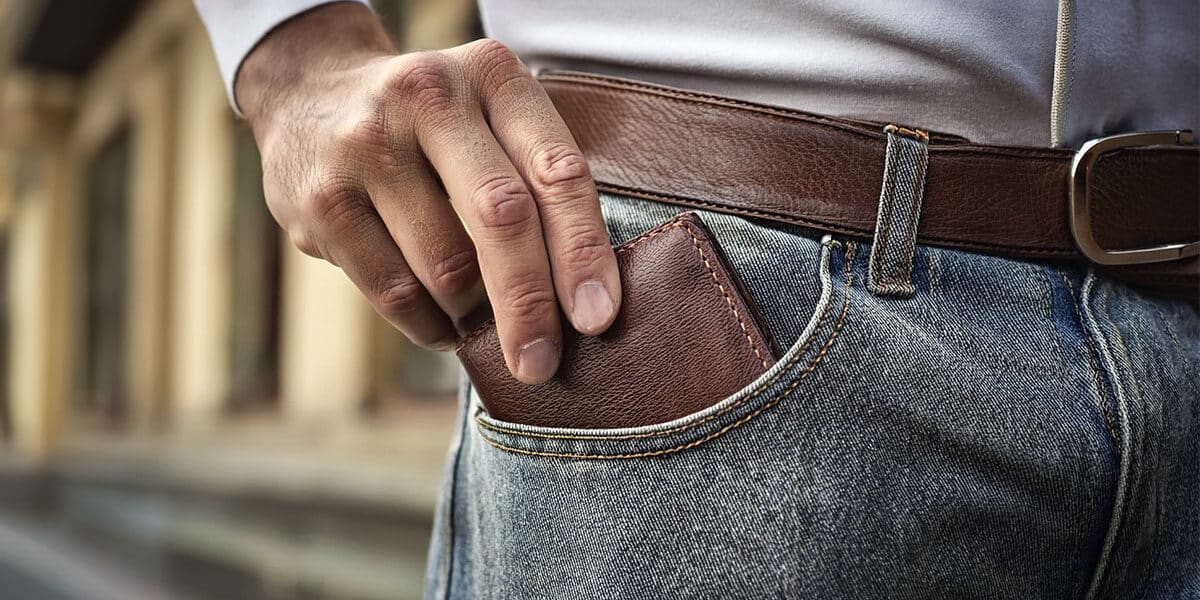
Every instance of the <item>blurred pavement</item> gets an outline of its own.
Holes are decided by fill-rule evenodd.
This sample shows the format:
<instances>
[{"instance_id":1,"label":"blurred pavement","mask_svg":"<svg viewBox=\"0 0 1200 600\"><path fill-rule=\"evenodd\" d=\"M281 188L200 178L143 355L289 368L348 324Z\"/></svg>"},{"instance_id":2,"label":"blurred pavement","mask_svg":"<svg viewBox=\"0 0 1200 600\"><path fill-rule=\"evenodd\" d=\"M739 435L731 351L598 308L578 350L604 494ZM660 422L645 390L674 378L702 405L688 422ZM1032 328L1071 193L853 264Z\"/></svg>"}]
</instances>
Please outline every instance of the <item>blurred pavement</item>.
<instances>
[{"instance_id":1,"label":"blurred pavement","mask_svg":"<svg viewBox=\"0 0 1200 600\"><path fill-rule=\"evenodd\" d=\"M126 567L50 529L29 524L24 524L0 518L0 600L189 600L188 598L129 572Z\"/></svg>"}]
</instances>

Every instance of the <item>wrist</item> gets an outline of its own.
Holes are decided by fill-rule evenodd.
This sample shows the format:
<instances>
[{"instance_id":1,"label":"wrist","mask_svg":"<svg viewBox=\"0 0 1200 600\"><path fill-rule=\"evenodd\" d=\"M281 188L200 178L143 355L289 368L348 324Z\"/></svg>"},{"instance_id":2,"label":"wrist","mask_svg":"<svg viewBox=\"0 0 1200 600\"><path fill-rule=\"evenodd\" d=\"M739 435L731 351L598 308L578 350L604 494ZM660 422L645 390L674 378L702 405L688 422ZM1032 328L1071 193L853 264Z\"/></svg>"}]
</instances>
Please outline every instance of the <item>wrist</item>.
<instances>
[{"instance_id":1,"label":"wrist","mask_svg":"<svg viewBox=\"0 0 1200 600\"><path fill-rule=\"evenodd\" d=\"M257 130L281 110L302 90L311 89L323 76L359 65L378 57L396 55L396 50L378 18L369 8L359 3L337 2L316 7L283 23L266 35L244 60L235 78L234 87L235 101L251 126Z\"/></svg>"}]
</instances>

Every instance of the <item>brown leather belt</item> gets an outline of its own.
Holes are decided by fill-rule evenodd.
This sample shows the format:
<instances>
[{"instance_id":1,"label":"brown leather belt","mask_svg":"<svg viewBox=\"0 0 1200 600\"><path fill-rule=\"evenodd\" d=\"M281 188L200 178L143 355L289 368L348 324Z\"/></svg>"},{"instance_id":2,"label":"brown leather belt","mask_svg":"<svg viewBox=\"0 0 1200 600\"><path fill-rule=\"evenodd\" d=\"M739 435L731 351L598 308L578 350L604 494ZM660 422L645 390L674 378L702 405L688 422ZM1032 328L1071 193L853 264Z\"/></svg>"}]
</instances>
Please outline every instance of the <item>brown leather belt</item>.
<instances>
[{"instance_id":1,"label":"brown leather belt","mask_svg":"<svg viewBox=\"0 0 1200 600\"><path fill-rule=\"evenodd\" d=\"M885 124L828 117L630 81L569 72L550 72L539 77L588 160L599 189L615 193L784 222L852 236L870 237L874 234L886 145ZM1072 235L1071 192L1073 150L979 145L957 136L932 133L918 238L924 244L1025 259L1086 260ZM1097 246L1118 250L1194 242L1200 234L1200 149L1190 145L1125 147L1097 155L1090 179L1087 214L1075 223L1077 229L1089 225ZM1109 276L1195 301L1200 285L1200 258L1193 256L1167 262L1097 267Z\"/></svg>"}]
</instances>

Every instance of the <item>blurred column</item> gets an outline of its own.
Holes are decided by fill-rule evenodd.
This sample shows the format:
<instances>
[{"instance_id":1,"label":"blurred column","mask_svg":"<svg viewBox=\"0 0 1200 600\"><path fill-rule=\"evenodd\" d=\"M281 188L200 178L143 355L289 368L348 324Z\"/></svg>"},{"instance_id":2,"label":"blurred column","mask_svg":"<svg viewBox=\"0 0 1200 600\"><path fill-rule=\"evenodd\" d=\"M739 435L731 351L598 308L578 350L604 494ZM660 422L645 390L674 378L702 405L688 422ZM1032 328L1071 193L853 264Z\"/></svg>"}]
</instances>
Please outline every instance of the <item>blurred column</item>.
<instances>
[{"instance_id":1,"label":"blurred column","mask_svg":"<svg viewBox=\"0 0 1200 600\"><path fill-rule=\"evenodd\" d=\"M132 81L133 163L136 167L132 172L129 287L130 294L127 317L129 398L135 427L143 430L161 415L166 390L167 322L167 286L169 247L168 242L171 175L173 171L171 145L172 88L171 53L158 57Z\"/></svg>"},{"instance_id":2,"label":"blurred column","mask_svg":"<svg viewBox=\"0 0 1200 600\"><path fill-rule=\"evenodd\" d=\"M315 425L333 425L352 416L360 409L369 389L369 356L371 309L342 271L328 263L304 255L289 245L284 252L281 393L285 414L292 423L304 427Z\"/></svg>"},{"instance_id":3,"label":"blurred column","mask_svg":"<svg viewBox=\"0 0 1200 600\"><path fill-rule=\"evenodd\" d=\"M209 428L218 417L227 393L230 308L230 256L228 240L233 184L233 135L227 121L229 108L202 28L194 25L181 42L179 96L175 160L173 250L171 265L172 290L170 322L171 330L170 396L174 403L171 413L176 426L185 431Z\"/></svg>"},{"instance_id":4,"label":"blurred column","mask_svg":"<svg viewBox=\"0 0 1200 600\"><path fill-rule=\"evenodd\" d=\"M72 281L77 265L72 262L74 234L70 208L77 176L65 139L74 93L70 83L54 80L10 75L3 90L2 140L11 158L12 177L0 178L4 185L11 185L8 288L11 292L9 390L15 448L27 458L41 459L51 452L58 440L71 373L70 338Z\"/></svg>"}]
</instances>

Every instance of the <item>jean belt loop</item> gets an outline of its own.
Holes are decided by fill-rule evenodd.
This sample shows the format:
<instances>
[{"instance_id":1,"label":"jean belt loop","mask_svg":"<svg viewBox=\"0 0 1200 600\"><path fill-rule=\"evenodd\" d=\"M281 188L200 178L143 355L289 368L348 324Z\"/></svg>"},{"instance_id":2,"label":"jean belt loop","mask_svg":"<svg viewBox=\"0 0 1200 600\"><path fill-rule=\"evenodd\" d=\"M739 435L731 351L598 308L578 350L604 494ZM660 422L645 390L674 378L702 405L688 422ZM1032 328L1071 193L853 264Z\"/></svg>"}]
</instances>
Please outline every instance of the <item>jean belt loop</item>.
<instances>
[{"instance_id":1,"label":"jean belt loop","mask_svg":"<svg viewBox=\"0 0 1200 600\"><path fill-rule=\"evenodd\" d=\"M928 134L923 131L888 125L884 130L887 135L886 153L875 233L869 260L868 289L875 295L905 297L911 296L916 290L912 282L912 267L928 161Z\"/></svg>"}]
</instances>

